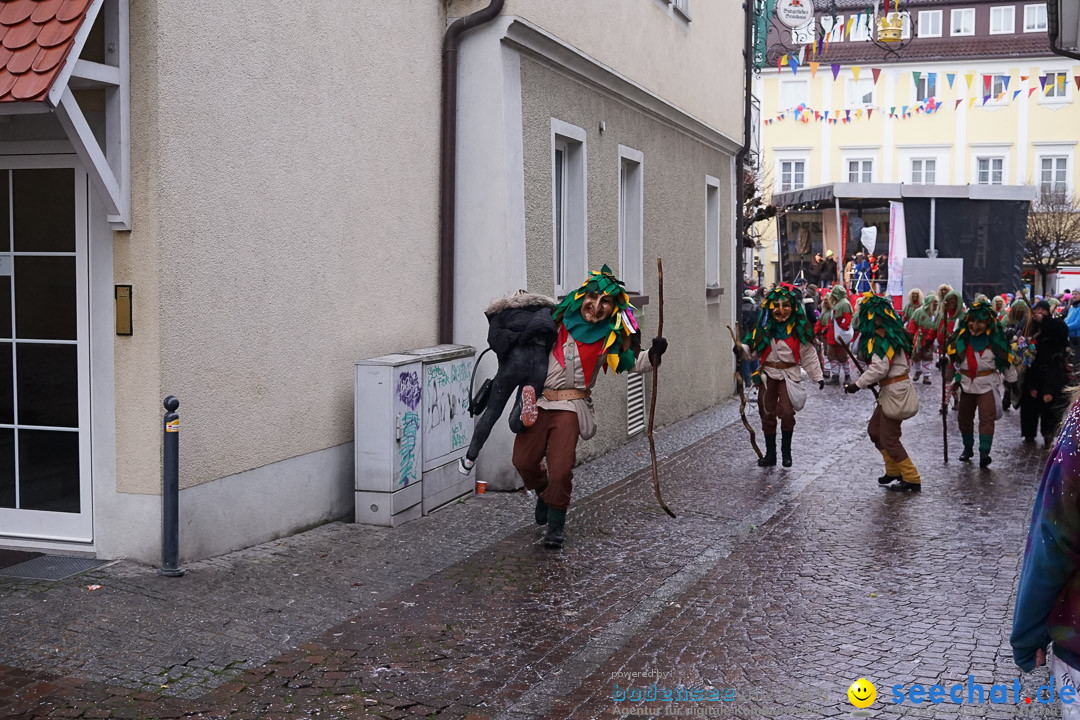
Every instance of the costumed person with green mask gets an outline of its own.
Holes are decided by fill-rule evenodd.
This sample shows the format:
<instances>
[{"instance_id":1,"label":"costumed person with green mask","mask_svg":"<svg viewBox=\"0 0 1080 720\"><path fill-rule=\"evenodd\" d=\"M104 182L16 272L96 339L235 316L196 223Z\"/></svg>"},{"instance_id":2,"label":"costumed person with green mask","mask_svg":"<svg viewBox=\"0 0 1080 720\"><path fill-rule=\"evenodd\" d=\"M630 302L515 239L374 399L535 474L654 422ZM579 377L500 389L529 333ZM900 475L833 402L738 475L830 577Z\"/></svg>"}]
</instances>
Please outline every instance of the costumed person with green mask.
<instances>
[{"instance_id":1,"label":"costumed person with green mask","mask_svg":"<svg viewBox=\"0 0 1080 720\"><path fill-rule=\"evenodd\" d=\"M980 467L987 467L991 462L990 456L996 421L1002 414L1003 381L1011 383L1016 381L1017 375L1008 341L997 319L992 305L987 301L977 301L968 307L963 327L953 336L948 345L947 352L956 370L956 380L961 386L958 417L958 425L963 439L964 449L959 459L964 462L970 462L974 455L974 419L977 408L979 415L979 443Z\"/></svg>"},{"instance_id":2,"label":"costumed person with green mask","mask_svg":"<svg viewBox=\"0 0 1080 720\"><path fill-rule=\"evenodd\" d=\"M914 385L908 375L911 350L911 345L900 316L887 298L866 293L859 303L858 325L860 329L858 355L867 360L867 365L858 380L845 386L846 392L853 393L875 384L879 386L877 405L868 424L868 434L885 461L885 475L877 479L879 484L898 491L921 491L921 476L900 440L902 434L901 423L918 412L918 400Z\"/></svg>"},{"instance_id":3,"label":"costumed person with green mask","mask_svg":"<svg viewBox=\"0 0 1080 720\"><path fill-rule=\"evenodd\" d=\"M791 445L796 413L805 405L806 392L801 383L801 368L805 368L810 378L823 389L824 385L820 363L813 341L813 331L804 311L800 293L791 285L781 284L769 292L762 304L757 323L747 335L740 349L746 359L756 356L760 364L752 376L753 383L759 386L758 408L766 443L766 454L757 462L761 467L776 466L776 435L778 420L782 434L782 465L787 468L793 465Z\"/></svg>"},{"instance_id":4,"label":"costumed person with green mask","mask_svg":"<svg viewBox=\"0 0 1080 720\"><path fill-rule=\"evenodd\" d=\"M667 346L665 338L655 337L647 353L641 353L639 327L623 285L605 264L599 271L593 271L579 289L570 293L552 311L558 335L549 354L542 396L537 399L538 415L536 422L518 432L514 443L513 462L527 489L537 493L535 516L537 524L547 526L543 545L555 548L563 546L565 522L572 492L572 469L575 463L578 438L589 439L596 433L596 426L591 393L601 368L618 372L641 372L659 364Z\"/></svg>"},{"instance_id":5,"label":"costumed person with green mask","mask_svg":"<svg viewBox=\"0 0 1080 720\"><path fill-rule=\"evenodd\" d=\"M843 344L851 342L854 332L852 327L853 313L845 288L839 284L832 288L828 296L830 303L830 312L827 318L823 315L816 329L825 339L825 360L830 376L829 384L841 384L841 372L846 373L848 383L857 375L857 371Z\"/></svg>"},{"instance_id":6,"label":"costumed person with green mask","mask_svg":"<svg viewBox=\"0 0 1080 720\"><path fill-rule=\"evenodd\" d=\"M932 315L932 310L936 302L936 296L928 296L923 302L921 307L912 310L908 317L906 331L912 344L911 366L914 371L913 382L918 381L921 375L924 384L931 384L931 375L934 359L934 344L936 337L934 319Z\"/></svg>"}]
</instances>

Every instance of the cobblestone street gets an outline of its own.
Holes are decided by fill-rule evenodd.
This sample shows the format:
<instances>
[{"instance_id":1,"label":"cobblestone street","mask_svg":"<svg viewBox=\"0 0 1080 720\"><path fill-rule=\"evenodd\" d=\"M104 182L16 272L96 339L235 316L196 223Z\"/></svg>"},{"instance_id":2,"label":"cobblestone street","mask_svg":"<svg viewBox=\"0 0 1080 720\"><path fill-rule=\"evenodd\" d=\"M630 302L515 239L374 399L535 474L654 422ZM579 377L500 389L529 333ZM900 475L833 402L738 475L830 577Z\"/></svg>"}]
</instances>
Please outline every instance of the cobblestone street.
<instances>
[{"instance_id":1,"label":"cobblestone street","mask_svg":"<svg viewBox=\"0 0 1080 720\"><path fill-rule=\"evenodd\" d=\"M733 403L657 432L664 497L679 518L667 519L654 500L645 438L577 469L565 550L551 552L540 546L530 498L516 493L477 495L396 530L339 524L189 566L183 579L160 578L149 568L122 561L58 582L0 579L0 717L227 718L593 718L667 709L669 714L781 718L850 717L847 687L860 676L876 684L878 700L865 712L875 717L1058 717L1061 707L1013 702L1012 683L1019 677L1008 644L1013 596L1044 449L1022 445L1015 411L999 422L991 469L959 463L960 438L950 413L950 463L941 463L940 385L919 386L923 410L904 425L904 441L924 477L922 494L892 493L877 487L882 462L864 432L874 398L867 392L845 397L837 386L812 392L795 430L795 467L759 469ZM995 682L1010 686L1009 704L893 705L892 686L968 683L968 675L988 690ZM672 688L716 688L729 702L615 703L612 691L652 684ZM1022 681L1027 697L1049 678L1042 668ZM746 408L756 428L756 406Z\"/></svg>"}]
</instances>

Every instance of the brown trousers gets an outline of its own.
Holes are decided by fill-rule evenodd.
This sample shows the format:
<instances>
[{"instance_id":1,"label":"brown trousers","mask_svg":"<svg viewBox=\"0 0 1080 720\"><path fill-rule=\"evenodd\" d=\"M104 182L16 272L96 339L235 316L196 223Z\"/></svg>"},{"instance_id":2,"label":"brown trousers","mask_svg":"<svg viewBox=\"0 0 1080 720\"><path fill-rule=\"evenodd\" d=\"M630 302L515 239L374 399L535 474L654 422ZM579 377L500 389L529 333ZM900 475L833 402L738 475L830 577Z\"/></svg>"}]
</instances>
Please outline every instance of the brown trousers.
<instances>
[{"instance_id":1,"label":"brown trousers","mask_svg":"<svg viewBox=\"0 0 1080 720\"><path fill-rule=\"evenodd\" d=\"M974 434L974 418L977 407L979 416L979 427L978 431L980 435L993 435L995 431L996 411L995 395L992 391L979 394L971 394L961 390L958 408L958 426L961 433Z\"/></svg>"},{"instance_id":2,"label":"brown trousers","mask_svg":"<svg viewBox=\"0 0 1080 720\"><path fill-rule=\"evenodd\" d=\"M892 419L884 415L879 404L875 409L868 423L868 434L877 449L885 453L897 464L901 463L908 458L908 453L900 441L902 433L901 426L901 421Z\"/></svg>"},{"instance_id":3,"label":"brown trousers","mask_svg":"<svg viewBox=\"0 0 1080 720\"><path fill-rule=\"evenodd\" d=\"M777 380L763 374L764 387L759 391L758 407L764 435L775 435L777 430L777 420L779 417L781 430L786 431L793 430L796 423L794 410L791 405L784 380Z\"/></svg>"},{"instance_id":4,"label":"brown trousers","mask_svg":"<svg viewBox=\"0 0 1080 720\"><path fill-rule=\"evenodd\" d=\"M547 505L555 508L568 509L572 490L572 469L576 460L576 447L579 436L578 415L574 411L540 409L536 423L516 435L512 460L527 489L535 490L547 483L547 487L542 496ZM542 460L547 457L547 472L542 467Z\"/></svg>"}]
</instances>

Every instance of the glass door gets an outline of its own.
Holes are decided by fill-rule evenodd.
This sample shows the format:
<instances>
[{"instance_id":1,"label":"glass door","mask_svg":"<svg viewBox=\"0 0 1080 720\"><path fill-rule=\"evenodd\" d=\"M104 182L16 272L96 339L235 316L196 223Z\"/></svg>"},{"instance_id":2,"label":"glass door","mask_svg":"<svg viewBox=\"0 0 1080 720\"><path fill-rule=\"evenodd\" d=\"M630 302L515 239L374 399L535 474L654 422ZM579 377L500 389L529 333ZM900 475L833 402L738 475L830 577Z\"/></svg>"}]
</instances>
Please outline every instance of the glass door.
<instances>
[{"instance_id":1,"label":"glass door","mask_svg":"<svg viewBox=\"0 0 1080 720\"><path fill-rule=\"evenodd\" d=\"M0 158L0 536L86 542L93 540L90 473L87 221L87 176L72 160L41 158Z\"/></svg>"}]
</instances>

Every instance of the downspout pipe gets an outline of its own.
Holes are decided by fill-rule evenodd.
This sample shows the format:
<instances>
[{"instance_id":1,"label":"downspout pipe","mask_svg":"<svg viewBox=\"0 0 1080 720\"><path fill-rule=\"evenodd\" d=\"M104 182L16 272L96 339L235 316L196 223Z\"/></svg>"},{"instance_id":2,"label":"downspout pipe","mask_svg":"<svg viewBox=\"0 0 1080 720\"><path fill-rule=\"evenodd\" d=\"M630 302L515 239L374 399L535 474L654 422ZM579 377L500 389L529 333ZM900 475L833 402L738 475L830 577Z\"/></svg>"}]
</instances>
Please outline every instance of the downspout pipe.
<instances>
[{"instance_id":1,"label":"downspout pipe","mask_svg":"<svg viewBox=\"0 0 1080 720\"><path fill-rule=\"evenodd\" d=\"M440 204L439 281L439 343L453 343L455 235L457 82L458 58L459 45L463 34L494 19L502 10L505 0L491 0L489 5L478 11L456 20L448 27L444 36L442 59L442 96Z\"/></svg>"},{"instance_id":2,"label":"downspout pipe","mask_svg":"<svg viewBox=\"0 0 1080 720\"><path fill-rule=\"evenodd\" d=\"M752 104L753 54L752 47L756 0L745 0L743 4L745 15L744 40L744 143L735 155L736 177L736 205L734 209L736 220L736 237L732 240L737 244L736 261L735 297L733 299L733 311L737 321L742 307L742 299L745 288L743 267L745 252L743 240L746 234L745 205L746 201L745 164L752 141Z\"/></svg>"}]
</instances>

